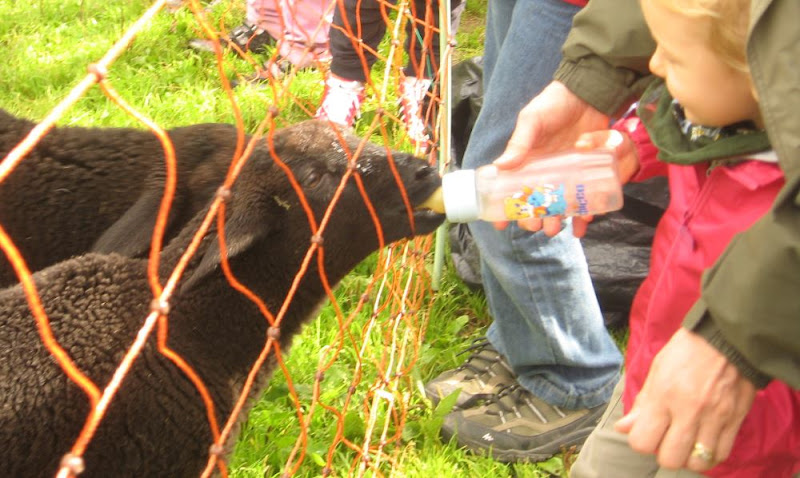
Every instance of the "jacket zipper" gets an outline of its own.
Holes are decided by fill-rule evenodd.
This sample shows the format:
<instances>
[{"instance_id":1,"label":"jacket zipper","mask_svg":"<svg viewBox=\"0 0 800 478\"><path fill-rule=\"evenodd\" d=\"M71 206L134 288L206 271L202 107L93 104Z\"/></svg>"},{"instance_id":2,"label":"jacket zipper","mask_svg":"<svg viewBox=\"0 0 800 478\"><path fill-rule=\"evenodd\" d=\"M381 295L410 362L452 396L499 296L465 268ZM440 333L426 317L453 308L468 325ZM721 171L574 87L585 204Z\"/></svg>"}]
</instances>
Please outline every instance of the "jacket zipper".
<instances>
[{"instance_id":1,"label":"jacket zipper","mask_svg":"<svg viewBox=\"0 0 800 478\"><path fill-rule=\"evenodd\" d=\"M684 213L681 226L685 228L694 216L697 211L706 203L715 183L715 172L720 164L715 165L711 164L705 172L706 179L700 187L697 196Z\"/></svg>"},{"instance_id":2,"label":"jacket zipper","mask_svg":"<svg viewBox=\"0 0 800 478\"><path fill-rule=\"evenodd\" d=\"M706 203L709 196L714 188L715 176L712 171L705 171L706 179L699 187L696 196L690 205L685 210L675 237L671 239L668 245L668 250L664 258L664 263L669 263L674 260L675 255L681 246L682 235L686 234L691 242L691 249L695 250L695 242L691 232L688 227L688 224L694 216L696 212ZM662 280L665 280L665 271L669 268L665 266L656 279L654 286L657 289L661 289ZM652 311L650 308L654 306L654 302L649 299L646 314L651 315Z\"/></svg>"}]
</instances>

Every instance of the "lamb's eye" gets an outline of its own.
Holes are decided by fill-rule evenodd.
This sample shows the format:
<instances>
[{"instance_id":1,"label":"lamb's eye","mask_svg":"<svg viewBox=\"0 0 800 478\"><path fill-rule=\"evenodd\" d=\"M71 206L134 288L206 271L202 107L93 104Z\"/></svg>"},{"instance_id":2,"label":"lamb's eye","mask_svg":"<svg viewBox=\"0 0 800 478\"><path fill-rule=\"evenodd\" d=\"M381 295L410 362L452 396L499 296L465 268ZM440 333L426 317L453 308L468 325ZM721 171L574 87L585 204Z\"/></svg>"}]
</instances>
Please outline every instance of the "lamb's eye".
<instances>
[{"instance_id":1,"label":"lamb's eye","mask_svg":"<svg viewBox=\"0 0 800 478\"><path fill-rule=\"evenodd\" d=\"M310 171L306 176L303 182L306 187L311 188L316 188L321 182L322 178L322 174L316 171Z\"/></svg>"}]
</instances>

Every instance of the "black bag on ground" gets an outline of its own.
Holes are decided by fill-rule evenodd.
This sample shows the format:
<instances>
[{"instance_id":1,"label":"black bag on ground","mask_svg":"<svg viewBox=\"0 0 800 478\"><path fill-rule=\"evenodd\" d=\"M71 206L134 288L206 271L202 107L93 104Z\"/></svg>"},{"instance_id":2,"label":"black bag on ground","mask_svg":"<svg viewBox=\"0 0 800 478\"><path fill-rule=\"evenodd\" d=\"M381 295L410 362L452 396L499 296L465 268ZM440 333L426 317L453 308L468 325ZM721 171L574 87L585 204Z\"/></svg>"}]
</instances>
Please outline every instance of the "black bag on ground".
<instances>
[{"instance_id":1,"label":"black bag on ground","mask_svg":"<svg viewBox=\"0 0 800 478\"><path fill-rule=\"evenodd\" d=\"M473 57L459 63L452 68L451 153L450 171L460 169L465 150L483 101L482 74L482 57ZM479 252L466 223L449 224L448 232L451 258L457 275L472 289L480 289L482 285Z\"/></svg>"}]
</instances>

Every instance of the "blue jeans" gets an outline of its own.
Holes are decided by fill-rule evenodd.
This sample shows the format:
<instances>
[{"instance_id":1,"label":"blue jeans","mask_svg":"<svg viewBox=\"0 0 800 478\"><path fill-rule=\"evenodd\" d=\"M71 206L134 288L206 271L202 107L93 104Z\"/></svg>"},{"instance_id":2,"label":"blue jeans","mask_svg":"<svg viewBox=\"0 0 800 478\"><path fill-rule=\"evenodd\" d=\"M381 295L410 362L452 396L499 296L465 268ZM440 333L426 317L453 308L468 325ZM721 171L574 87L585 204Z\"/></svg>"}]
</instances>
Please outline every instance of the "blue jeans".
<instances>
[{"instance_id":1,"label":"blue jeans","mask_svg":"<svg viewBox=\"0 0 800 478\"><path fill-rule=\"evenodd\" d=\"M490 223L476 221L469 225L481 254L483 283L493 321L486 335L493 346L509 360L521 385L550 404L572 409L598 406L608 401L618 380L622 356L605 328L580 241L574 237L569 223L556 237L549 238L540 232L533 234L511 225L505 231L496 231ZM561 58L560 49L571 26L572 17L580 8L559 0L489 0L484 57L484 101L464 155L463 167L471 169L491 162L503 152L513 130L520 110L549 83Z\"/></svg>"}]
</instances>

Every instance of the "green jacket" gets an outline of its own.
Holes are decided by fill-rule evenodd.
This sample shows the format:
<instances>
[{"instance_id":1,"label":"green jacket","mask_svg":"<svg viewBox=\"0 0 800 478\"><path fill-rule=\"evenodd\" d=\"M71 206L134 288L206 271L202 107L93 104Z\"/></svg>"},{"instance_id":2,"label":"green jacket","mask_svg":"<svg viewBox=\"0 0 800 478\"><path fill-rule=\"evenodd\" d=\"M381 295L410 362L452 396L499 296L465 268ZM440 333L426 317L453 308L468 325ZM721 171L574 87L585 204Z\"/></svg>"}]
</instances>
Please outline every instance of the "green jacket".
<instances>
[{"instance_id":1,"label":"green jacket","mask_svg":"<svg viewBox=\"0 0 800 478\"><path fill-rule=\"evenodd\" d=\"M696 331L727 356L755 384L763 387L770 378L780 379L794 388L800 388L800 25L800 0L752 0L748 47L748 58L770 141L778 156L786 181L770 212L749 229L735 238L714 266L704 274L701 297L684 319L684 327ZM596 108L613 116L638 96L650 80L647 63L654 46L643 19L637 0L592 0L575 18L573 29L563 47L564 58L554 77Z\"/></svg>"}]
</instances>

